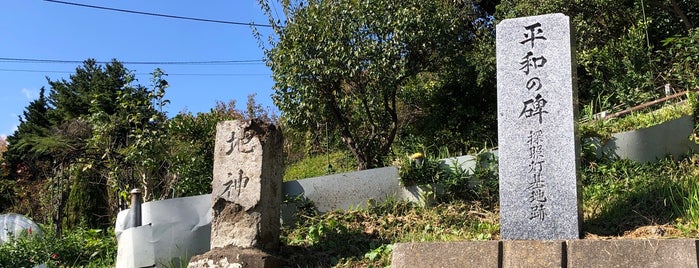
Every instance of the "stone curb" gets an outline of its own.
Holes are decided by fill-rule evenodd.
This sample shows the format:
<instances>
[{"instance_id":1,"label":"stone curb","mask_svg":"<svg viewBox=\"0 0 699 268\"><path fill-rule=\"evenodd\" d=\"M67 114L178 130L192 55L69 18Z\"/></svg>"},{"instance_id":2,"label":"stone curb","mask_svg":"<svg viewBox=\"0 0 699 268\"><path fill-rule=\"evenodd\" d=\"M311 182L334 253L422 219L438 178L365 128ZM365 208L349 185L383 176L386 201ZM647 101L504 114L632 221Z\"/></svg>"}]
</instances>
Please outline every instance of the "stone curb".
<instances>
[{"instance_id":1,"label":"stone curb","mask_svg":"<svg viewBox=\"0 0 699 268\"><path fill-rule=\"evenodd\" d=\"M596 267L699 267L697 248L698 240L692 239L623 239L618 240L577 240L531 241L519 240L497 241L432 242L426 243L399 243L394 245L391 268L411 267L491 267L498 268L507 267L559 267L563 268Z\"/></svg>"}]
</instances>

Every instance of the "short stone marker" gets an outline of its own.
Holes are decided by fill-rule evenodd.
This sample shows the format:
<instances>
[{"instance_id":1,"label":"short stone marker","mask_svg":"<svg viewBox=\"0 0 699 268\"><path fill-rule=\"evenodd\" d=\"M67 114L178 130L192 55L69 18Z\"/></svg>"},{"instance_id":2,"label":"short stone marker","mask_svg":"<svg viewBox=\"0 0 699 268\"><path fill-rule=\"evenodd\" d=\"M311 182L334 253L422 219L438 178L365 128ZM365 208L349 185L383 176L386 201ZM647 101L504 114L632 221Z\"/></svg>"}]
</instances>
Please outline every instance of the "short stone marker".
<instances>
[{"instance_id":1,"label":"short stone marker","mask_svg":"<svg viewBox=\"0 0 699 268\"><path fill-rule=\"evenodd\" d=\"M573 43L569 18L561 13L503 20L496 27L498 127L501 228L501 238L505 240L541 240L576 239L580 238L581 214L581 197L579 177L579 140L576 134L577 96Z\"/></svg>"},{"instance_id":2,"label":"short stone marker","mask_svg":"<svg viewBox=\"0 0 699 268\"><path fill-rule=\"evenodd\" d=\"M282 152L282 136L275 126L256 120L246 121L236 120L219 122L217 126L214 160L214 170L212 186L212 202L213 216L211 228L211 251L192 258L188 267L278 267L281 260L267 253L278 250L279 245L282 178L283 171Z\"/></svg>"}]
</instances>

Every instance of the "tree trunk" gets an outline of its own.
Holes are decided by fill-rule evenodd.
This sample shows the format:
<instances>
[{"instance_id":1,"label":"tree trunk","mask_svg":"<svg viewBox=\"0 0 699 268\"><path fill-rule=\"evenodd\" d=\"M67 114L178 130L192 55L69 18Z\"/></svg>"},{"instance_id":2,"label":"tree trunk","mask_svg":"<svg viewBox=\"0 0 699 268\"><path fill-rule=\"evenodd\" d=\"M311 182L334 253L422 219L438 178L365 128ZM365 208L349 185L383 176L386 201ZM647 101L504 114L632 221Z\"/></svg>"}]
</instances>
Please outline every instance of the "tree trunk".
<instances>
[{"instance_id":1,"label":"tree trunk","mask_svg":"<svg viewBox=\"0 0 699 268\"><path fill-rule=\"evenodd\" d=\"M684 25L686 31L688 31L694 28L694 26L685 13L681 8L676 0L670 0L672 7L672 12L674 13L680 18Z\"/></svg>"}]
</instances>

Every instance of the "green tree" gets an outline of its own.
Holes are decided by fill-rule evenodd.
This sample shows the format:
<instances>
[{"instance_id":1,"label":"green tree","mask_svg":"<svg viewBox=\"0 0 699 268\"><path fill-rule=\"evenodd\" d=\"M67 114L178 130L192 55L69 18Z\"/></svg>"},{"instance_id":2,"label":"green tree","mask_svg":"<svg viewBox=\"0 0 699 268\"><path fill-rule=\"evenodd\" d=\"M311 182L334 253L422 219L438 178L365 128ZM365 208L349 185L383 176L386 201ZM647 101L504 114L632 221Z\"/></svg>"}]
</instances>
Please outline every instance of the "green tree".
<instances>
[{"instance_id":1,"label":"green tree","mask_svg":"<svg viewBox=\"0 0 699 268\"><path fill-rule=\"evenodd\" d=\"M111 224L112 216L116 212L114 184L110 177L103 174L109 173L109 162L103 160L114 155L115 149L123 147L128 140L129 121L115 122L106 119L128 117L128 114L142 111L121 106L124 99L136 102L137 97L147 98L146 89L138 85L132 87L133 76L121 63L115 60L103 66L89 58L67 80L49 81L51 88L49 99L51 106L49 117L55 131L42 140L57 140L60 145L51 155L58 156L53 173L46 179L53 198L48 205L55 204L52 211L57 211L53 221L59 224L64 221L70 226L84 223L90 226L107 226ZM110 130L107 134L105 139L105 129ZM106 139L109 143L100 143Z\"/></svg>"},{"instance_id":2,"label":"green tree","mask_svg":"<svg viewBox=\"0 0 699 268\"><path fill-rule=\"evenodd\" d=\"M9 170L13 176L17 176L18 170L24 176L33 177L33 174L39 174L46 171L46 162L50 160L50 155L47 154L48 144L45 145L37 143L41 137L47 136L50 130L51 125L48 115L49 108L48 104L48 100L45 94L45 90L42 86L38 99L32 101L25 109L22 116L19 117L19 124L17 129L12 135L8 136L7 141L13 145L8 147L4 159L7 166L10 167Z\"/></svg>"},{"instance_id":3,"label":"green tree","mask_svg":"<svg viewBox=\"0 0 699 268\"><path fill-rule=\"evenodd\" d=\"M218 103L211 112L194 115L182 113L170 120L162 110L169 102L164 95L169 85L162 70L156 69L152 74L151 87L145 87L134 83L133 74L116 60L102 66L88 59L70 78L49 82L51 88L47 97L42 90L39 98L26 108L17 131L10 137L12 141L2 159L2 167L0 175L0 208L31 215L38 220L53 221L60 236L62 228L85 224L90 227L106 227L111 225L117 212L128 205L128 192L134 188L143 188L146 201L170 197L209 193L213 164L213 154L216 125L221 120L256 118L271 121L268 112L255 102L254 95L249 97L246 112L235 109L235 101L228 104Z\"/></svg>"},{"instance_id":4,"label":"green tree","mask_svg":"<svg viewBox=\"0 0 699 268\"><path fill-rule=\"evenodd\" d=\"M448 61L444 61L438 68L429 72L423 72L409 80L399 93L399 116L401 123L398 142L403 149L416 150L415 145L427 146L433 149L447 150L452 155L463 155L475 148L481 148L485 145L491 146L496 144L496 97L494 41L494 27L486 12L481 12L474 22L470 37L471 45L464 44L462 48L451 53Z\"/></svg>"},{"instance_id":5,"label":"green tree","mask_svg":"<svg viewBox=\"0 0 699 268\"><path fill-rule=\"evenodd\" d=\"M110 205L109 210L113 213L126 206L128 198L128 192L135 187L143 190L145 200L163 199L171 193L172 174L168 173L170 166L168 158L170 143L166 130L167 119L161 108L169 102L164 97L168 83L162 78L166 75L158 68L152 74L152 89L137 85L131 85L132 79L124 68L125 82L117 93L111 96L114 110L104 109L99 103L95 102L88 119L93 127L92 136L87 142L87 154L89 158L82 170L94 173L105 186L106 192Z\"/></svg>"},{"instance_id":6,"label":"green tree","mask_svg":"<svg viewBox=\"0 0 699 268\"><path fill-rule=\"evenodd\" d=\"M119 205L125 205L121 194L136 186L149 190L149 198L156 198L166 195L167 153L167 141L164 125L167 117L161 112L162 106L167 104L164 95L167 83L161 70L154 71L153 90L133 83L133 75L116 59L102 67L93 60L86 60L68 80L48 81L51 88L47 97L42 90L39 98L27 107L17 131L9 138L10 142L6 161L8 173L4 175L4 179L15 180L26 178L41 184L41 192L33 196L27 195L21 198L41 205L41 210L30 210L34 215L52 219L60 233L63 223L74 225L83 223L97 228L110 225ZM25 192L36 194L24 185L17 185Z\"/></svg>"},{"instance_id":7,"label":"green tree","mask_svg":"<svg viewBox=\"0 0 699 268\"><path fill-rule=\"evenodd\" d=\"M385 0L362 2L348 1L336 1L284 2L283 7L288 17L283 25L275 23L269 8L262 0L261 4L268 14L278 37L270 49L266 49L267 62L272 69L275 82L274 102L283 113L284 124L301 132L312 130L320 124L333 128L358 161L358 170L382 165L382 158L389 153L398 129L397 95L410 79L423 72L435 70L471 43L473 17L469 16L472 5L458 1L399 1Z\"/></svg>"},{"instance_id":8,"label":"green tree","mask_svg":"<svg viewBox=\"0 0 699 268\"><path fill-rule=\"evenodd\" d=\"M669 66L664 74L665 80L681 89L694 90L699 89L699 27L689 31L688 35L679 35L666 39L664 43L666 53L665 58Z\"/></svg>"},{"instance_id":9,"label":"green tree","mask_svg":"<svg viewBox=\"0 0 699 268\"><path fill-rule=\"evenodd\" d=\"M48 140L42 139L51 132L51 125L48 119L48 100L45 94L46 89L42 88L38 98L30 103L19 118L20 123L16 131L7 138L8 145L7 150L3 155L2 164L2 172L0 172L0 186L3 200L0 210L15 209L25 211L32 211L44 214L39 201L42 195L36 189L42 187L37 178L45 177L52 172L54 158L50 153L52 149L58 147L54 140Z\"/></svg>"}]
</instances>

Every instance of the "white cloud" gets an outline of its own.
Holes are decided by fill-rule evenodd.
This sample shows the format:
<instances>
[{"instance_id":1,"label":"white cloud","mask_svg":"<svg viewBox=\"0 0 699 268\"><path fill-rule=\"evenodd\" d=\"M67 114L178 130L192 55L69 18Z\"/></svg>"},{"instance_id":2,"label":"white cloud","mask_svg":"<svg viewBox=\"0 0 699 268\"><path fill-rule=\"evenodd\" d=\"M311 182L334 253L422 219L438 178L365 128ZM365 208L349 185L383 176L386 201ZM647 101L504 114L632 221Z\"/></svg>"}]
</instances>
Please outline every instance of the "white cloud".
<instances>
[{"instance_id":1,"label":"white cloud","mask_svg":"<svg viewBox=\"0 0 699 268\"><path fill-rule=\"evenodd\" d=\"M25 96L28 99L33 100L38 98L39 96L39 90L33 89L22 88L21 91Z\"/></svg>"}]
</instances>

